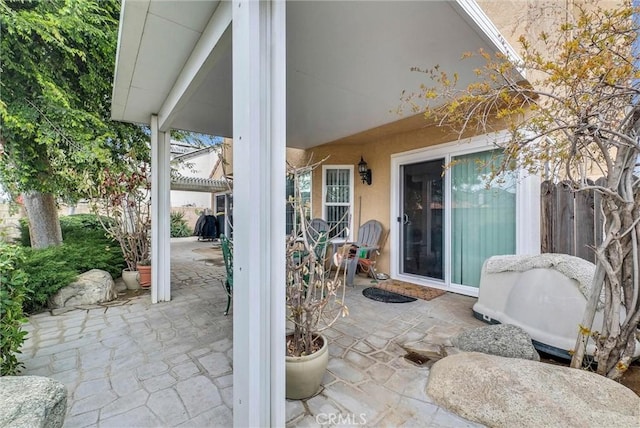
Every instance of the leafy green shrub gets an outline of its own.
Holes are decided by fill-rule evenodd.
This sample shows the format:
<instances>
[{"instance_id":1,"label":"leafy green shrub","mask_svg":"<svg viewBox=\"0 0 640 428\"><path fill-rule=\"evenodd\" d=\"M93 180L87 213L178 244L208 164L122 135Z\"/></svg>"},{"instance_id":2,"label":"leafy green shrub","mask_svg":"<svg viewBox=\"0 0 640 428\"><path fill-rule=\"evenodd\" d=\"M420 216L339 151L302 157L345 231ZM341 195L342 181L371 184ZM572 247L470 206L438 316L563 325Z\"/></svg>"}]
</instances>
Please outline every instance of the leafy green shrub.
<instances>
[{"instance_id":1,"label":"leafy green shrub","mask_svg":"<svg viewBox=\"0 0 640 428\"><path fill-rule=\"evenodd\" d=\"M184 218L184 213L180 212L171 212L170 217L170 237L187 237L192 235L191 229Z\"/></svg>"},{"instance_id":2,"label":"leafy green shrub","mask_svg":"<svg viewBox=\"0 0 640 428\"><path fill-rule=\"evenodd\" d=\"M95 214L75 214L60 217L60 223L63 241L67 243L74 242L82 242L87 240L104 241L105 244L115 242L107 236L106 232ZM20 242L22 246L30 247L30 238L28 225L28 221L25 217L20 220ZM103 217L104 221L108 220Z\"/></svg>"},{"instance_id":3,"label":"leafy green shrub","mask_svg":"<svg viewBox=\"0 0 640 428\"><path fill-rule=\"evenodd\" d=\"M107 236L106 232L95 214L73 214L75 215L63 216L60 218L60 222L63 239L66 243L73 242L80 242L86 240L92 240L114 242L114 246L118 244ZM108 219L103 217L103 221L108 222Z\"/></svg>"},{"instance_id":4,"label":"leafy green shrub","mask_svg":"<svg viewBox=\"0 0 640 428\"><path fill-rule=\"evenodd\" d=\"M92 269L99 269L107 271L115 278L120 276L125 264L121 249L117 242L107 236L96 215L92 214L77 214L61 217L60 221L64 244L60 246L43 249L31 249L27 222L24 218L21 222L21 239L22 245L27 247L24 251L26 258L21 267L29 277L28 286L30 292L28 297L23 304L25 312L32 313L46 307L48 299L61 288L66 286L76 279L77 275Z\"/></svg>"},{"instance_id":5,"label":"leafy green shrub","mask_svg":"<svg viewBox=\"0 0 640 428\"><path fill-rule=\"evenodd\" d=\"M19 241L20 245L24 247L30 247L30 237L28 225L28 220L25 218L21 218L19 221L20 232L20 236Z\"/></svg>"},{"instance_id":6,"label":"leafy green shrub","mask_svg":"<svg viewBox=\"0 0 640 428\"><path fill-rule=\"evenodd\" d=\"M24 303L24 310L30 314L46 307L49 298L55 294L58 290L68 285L76 279L79 274L92 269L101 269L109 272L114 278L119 277L125 265L121 250L117 245L106 245L95 239L80 243L65 243L60 246L50 247L43 249L25 248L26 259L22 267L29 277L28 287L30 291L29 297Z\"/></svg>"},{"instance_id":7,"label":"leafy green shrub","mask_svg":"<svg viewBox=\"0 0 640 428\"><path fill-rule=\"evenodd\" d=\"M17 360L17 356L27 335L27 331L22 331L21 326L26 320L23 311L23 302L27 293L27 274L18 267L24 260L23 249L19 246L0 243L0 372L0 376L18 374L23 364Z\"/></svg>"},{"instance_id":8,"label":"leafy green shrub","mask_svg":"<svg viewBox=\"0 0 640 428\"><path fill-rule=\"evenodd\" d=\"M26 258L21 267L27 274L29 278L28 283L29 295L23 305L25 312L30 313L36 312L46 307L48 299L60 289L68 285L76 279L78 272L69 265L64 253L66 249L64 245L41 249L36 249L26 248L25 251Z\"/></svg>"}]
</instances>

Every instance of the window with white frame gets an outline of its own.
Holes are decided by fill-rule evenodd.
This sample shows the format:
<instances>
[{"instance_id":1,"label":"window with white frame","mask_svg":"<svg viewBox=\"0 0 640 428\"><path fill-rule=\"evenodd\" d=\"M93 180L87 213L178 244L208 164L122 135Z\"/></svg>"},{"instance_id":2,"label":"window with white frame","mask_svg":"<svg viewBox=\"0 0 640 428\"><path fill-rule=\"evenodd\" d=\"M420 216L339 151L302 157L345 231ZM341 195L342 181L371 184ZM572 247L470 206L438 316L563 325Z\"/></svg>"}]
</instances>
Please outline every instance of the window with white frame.
<instances>
[{"instance_id":1,"label":"window with white frame","mask_svg":"<svg viewBox=\"0 0 640 428\"><path fill-rule=\"evenodd\" d=\"M353 209L353 165L325 165L323 168L323 216L332 231L331 237L347 238L347 230L351 225L351 221Z\"/></svg>"}]
</instances>

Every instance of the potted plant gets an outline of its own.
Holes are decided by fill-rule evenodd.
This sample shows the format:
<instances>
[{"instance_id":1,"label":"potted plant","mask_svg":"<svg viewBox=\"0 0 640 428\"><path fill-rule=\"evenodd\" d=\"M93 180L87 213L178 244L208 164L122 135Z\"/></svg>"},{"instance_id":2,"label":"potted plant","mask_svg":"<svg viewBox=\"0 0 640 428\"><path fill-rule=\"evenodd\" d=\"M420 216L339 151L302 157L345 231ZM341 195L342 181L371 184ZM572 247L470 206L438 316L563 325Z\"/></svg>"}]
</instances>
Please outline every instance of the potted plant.
<instances>
[{"instance_id":1,"label":"potted plant","mask_svg":"<svg viewBox=\"0 0 640 428\"><path fill-rule=\"evenodd\" d=\"M344 304L345 288L345 273L341 263L345 249L341 248L335 255L328 254L329 236L333 230L318 234L310 229L310 221L305 214L307 211L303 205L298 183L298 175L316 167L320 163L299 168L289 166L289 174L294 184L294 196L287 202L292 206L297 217L296 226L286 240L286 295L288 319L287 323L288 331L286 341L286 398L291 399L300 399L307 398L317 393L328 364L328 339L321 333L336 322L340 317L348 315L348 307Z\"/></svg>"},{"instance_id":2,"label":"potted plant","mask_svg":"<svg viewBox=\"0 0 640 428\"><path fill-rule=\"evenodd\" d=\"M140 287L147 288L151 286L151 262L150 258L138 261L136 267L139 275L138 280Z\"/></svg>"},{"instance_id":3,"label":"potted plant","mask_svg":"<svg viewBox=\"0 0 640 428\"><path fill-rule=\"evenodd\" d=\"M151 221L150 198L150 184L147 174L148 169L145 163L135 164L133 160L128 169L117 171L106 169L100 174L98 182L93 185L92 209L97 213L101 223L107 234L115 239L120 245L127 267L123 272L123 278L128 289L135 289L139 287L139 281L138 264L150 263L150 229Z\"/></svg>"}]
</instances>

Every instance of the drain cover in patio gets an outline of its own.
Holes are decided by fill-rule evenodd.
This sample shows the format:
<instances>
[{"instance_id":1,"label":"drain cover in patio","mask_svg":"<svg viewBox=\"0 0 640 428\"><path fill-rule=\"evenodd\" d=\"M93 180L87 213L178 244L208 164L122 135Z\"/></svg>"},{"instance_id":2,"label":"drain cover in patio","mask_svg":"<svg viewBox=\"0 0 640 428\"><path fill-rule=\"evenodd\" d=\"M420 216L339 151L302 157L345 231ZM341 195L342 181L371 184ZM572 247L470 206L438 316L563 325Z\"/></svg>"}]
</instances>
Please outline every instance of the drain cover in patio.
<instances>
[{"instance_id":1,"label":"drain cover in patio","mask_svg":"<svg viewBox=\"0 0 640 428\"><path fill-rule=\"evenodd\" d=\"M387 303L402 303L411 302L417 300L417 299L374 287L369 287L362 290L363 295L368 298L374 300Z\"/></svg>"}]
</instances>

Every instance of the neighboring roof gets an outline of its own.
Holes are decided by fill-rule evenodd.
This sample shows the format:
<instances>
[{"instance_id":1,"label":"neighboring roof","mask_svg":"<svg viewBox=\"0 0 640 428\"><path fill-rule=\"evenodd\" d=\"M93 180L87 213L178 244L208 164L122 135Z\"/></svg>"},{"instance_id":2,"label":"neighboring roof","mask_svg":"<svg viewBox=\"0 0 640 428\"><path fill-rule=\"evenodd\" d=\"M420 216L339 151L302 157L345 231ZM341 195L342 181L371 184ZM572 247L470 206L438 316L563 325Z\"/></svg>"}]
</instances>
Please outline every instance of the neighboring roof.
<instances>
[{"instance_id":1,"label":"neighboring roof","mask_svg":"<svg viewBox=\"0 0 640 428\"><path fill-rule=\"evenodd\" d=\"M177 177L171 179L171 190L186 191L203 192L216 193L229 191L232 187L232 182L222 179L212 179L188 177Z\"/></svg>"},{"instance_id":2,"label":"neighboring roof","mask_svg":"<svg viewBox=\"0 0 640 428\"><path fill-rule=\"evenodd\" d=\"M187 160L195 158L200 156L205 155L218 150L216 145L203 148L192 148L192 150L186 150L174 155L171 159L171 161L183 160ZM172 147L172 154L177 153L173 151L173 144ZM184 146L181 147L184 148Z\"/></svg>"},{"instance_id":3,"label":"neighboring roof","mask_svg":"<svg viewBox=\"0 0 640 428\"><path fill-rule=\"evenodd\" d=\"M395 113L403 91L415 92L428 77L410 70L413 66L427 68L438 65L443 69L458 73L462 86L476 79L473 70L481 64L479 59L460 61L462 53L480 49L514 53L491 22L473 0L450 1L345 1L335 2L313 1L287 2L287 85L287 143L288 147L307 148L333 141L394 122L402 118ZM112 107L112 119L149 124L151 114L158 114L161 130L175 128L232 138L232 59L231 2L205 1L175 1L124 0L122 8Z\"/></svg>"}]
</instances>

